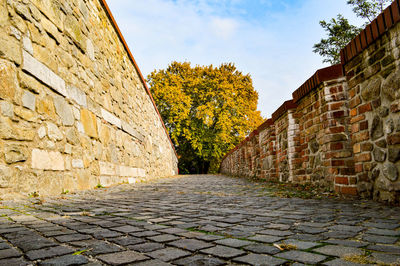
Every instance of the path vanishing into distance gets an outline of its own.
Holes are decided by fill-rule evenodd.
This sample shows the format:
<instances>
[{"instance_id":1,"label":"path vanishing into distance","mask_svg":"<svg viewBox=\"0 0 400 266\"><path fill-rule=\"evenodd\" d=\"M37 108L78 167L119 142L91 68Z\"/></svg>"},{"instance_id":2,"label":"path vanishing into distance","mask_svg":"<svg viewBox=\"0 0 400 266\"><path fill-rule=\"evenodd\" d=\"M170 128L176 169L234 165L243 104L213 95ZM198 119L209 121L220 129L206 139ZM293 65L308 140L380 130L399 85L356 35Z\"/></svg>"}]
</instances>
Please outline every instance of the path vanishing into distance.
<instances>
[{"instance_id":1,"label":"path vanishing into distance","mask_svg":"<svg viewBox=\"0 0 400 266\"><path fill-rule=\"evenodd\" d=\"M387 206L371 201L347 201L335 199L308 199L272 197L264 188L249 180L217 175L198 175L159 179L151 182L104 188L44 199L34 198L18 202L2 202L0 206L0 265L104 265L136 264L141 265L296 265L308 264L337 265L352 265L380 263L384 265L400 265L400 208Z\"/></svg>"}]
</instances>

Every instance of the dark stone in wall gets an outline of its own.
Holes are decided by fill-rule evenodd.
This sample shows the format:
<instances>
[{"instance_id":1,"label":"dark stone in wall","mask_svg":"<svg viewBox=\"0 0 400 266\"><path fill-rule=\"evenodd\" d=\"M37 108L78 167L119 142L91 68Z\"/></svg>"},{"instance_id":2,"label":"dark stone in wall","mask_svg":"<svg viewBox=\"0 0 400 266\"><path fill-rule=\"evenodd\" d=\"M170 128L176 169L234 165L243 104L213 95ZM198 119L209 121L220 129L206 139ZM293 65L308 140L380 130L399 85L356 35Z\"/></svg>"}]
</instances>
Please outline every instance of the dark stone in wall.
<instances>
[{"instance_id":1,"label":"dark stone in wall","mask_svg":"<svg viewBox=\"0 0 400 266\"><path fill-rule=\"evenodd\" d=\"M389 180L394 182L395 181L398 179L398 170L395 164L391 163L388 163L383 166L383 173L385 177Z\"/></svg>"},{"instance_id":2,"label":"dark stone in wall","mask_svg":"<svg viewBox=\"0 0 400 266\"><path fill-rule=\"evenodd\" d=\"M373 152L374 157L375 161L380 162L384 162L386 158L386 152L384 150L379 148L375 148Z\"/></svg>"},{"instance_id":3,"label":"dark stone in wall","mask_svg":"<svg viewBox=\"0 0 400 266\"><path fill-rule=\"evenodd\" d=\"M380 95L381 81L379 78L376 78L368 83L362 90L361 93L362 99L368 102L369 101L377 99L379 96Z\"/></svg>"},{"instance_id":4,"label":"dark stone in wall","mask_svg":"<svg viewBox=\"0 0 400 266\"><path fill-rule=\"evenodd\" d=\"M371 130L371 134L372 140L375 140L383 136L384 135L383 128L383 124L381 120L378 116L375 116L372 123Z\"/></svg>"},{"instance_id":5,"label":"dark stone in wall","mask_svg":"<svg viewBox=\"0 0 400 266\"><path fill-rule=\"evenodd\" d=\"M314 139L310 144L310 149L312 153L314 153L318 151L319 150L319 146L318 142Z\"/></svg>"},{"instance_id":6,"label":"dark stone in wall","mask_svg":"<svg viewBox=\"0 0 400 266\"><path fill-rule=\"evenodd\" d=\"M391 148L393 147L389 148L389 161L395 163L400 160L400 148Z\"/></svg>"}]
</instances>

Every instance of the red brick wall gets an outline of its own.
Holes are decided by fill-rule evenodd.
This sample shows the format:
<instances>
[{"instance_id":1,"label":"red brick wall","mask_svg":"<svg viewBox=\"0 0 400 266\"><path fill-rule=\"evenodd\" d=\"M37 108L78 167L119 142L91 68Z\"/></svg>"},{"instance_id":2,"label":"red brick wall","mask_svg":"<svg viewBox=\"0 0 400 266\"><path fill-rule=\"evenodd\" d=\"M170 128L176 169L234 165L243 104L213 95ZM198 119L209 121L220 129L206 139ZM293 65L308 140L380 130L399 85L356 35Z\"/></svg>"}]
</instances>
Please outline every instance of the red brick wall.
<instances>
[{"instance_id":1,"label":"red brick wall","mask_svg":"<svg viewBox=\"0 0 400 266\"><path fill-rule=\"evenodd\" d=\"M400 95L399 91L400 87L400 52L399 48L400 42L400 24L396 22L400 21L400 10L397 0L374 21L342 51L342 57L345 73L348 81L350 98L349 105L351 118L350 122L354 155L357 189L361 196L383 201L394 202L400 202L400 182L399 178L400 166L400 117L399 112Z\"/></svg>"},{"instance_id":2,"label":"red brick wall","mask_svg":"<svg viewBox=\"0 0 400 266\"><path fill-rule=\"evenodd\" d=\"M254 176L268 180L278 180L286 182L311 182L332 189L341 194L358 196L394 203L400 202L400 22L400 6L397 0L380 15L341 51L342 64L319 70L293 93L293 100L285 102L272 116L272 118L259 127L257 131L249 136L242 146L227 154L221 165L222 173L237 175ZM247 148L242 157L236 155L243 145Z\"/></svg>"}]
</instances>

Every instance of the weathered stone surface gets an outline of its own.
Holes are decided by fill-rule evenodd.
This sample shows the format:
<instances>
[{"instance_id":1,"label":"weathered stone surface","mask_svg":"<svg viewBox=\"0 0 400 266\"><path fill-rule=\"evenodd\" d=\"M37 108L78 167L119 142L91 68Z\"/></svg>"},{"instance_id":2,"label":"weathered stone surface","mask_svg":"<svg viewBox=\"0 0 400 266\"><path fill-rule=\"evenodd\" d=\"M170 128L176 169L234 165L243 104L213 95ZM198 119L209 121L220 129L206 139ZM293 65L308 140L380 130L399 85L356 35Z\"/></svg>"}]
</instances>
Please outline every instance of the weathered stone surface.
<instances>
[{"instance_id":1,"label":"weathered stone surface","mask_svg":"<svg viewBox=\"0 0 400 266\"><path fill-rule=\"evenodd\" d=\"M383 167L383 173L385 177L389 180L394 182L395 181L398 179L398 171L397 166L391 163L385 163Z\"/></svg>"},{"instance_id":2,"label":"weathered stone surface","mask_svg":"<svg viewBox=\"0 0 400 266\"><path fill-rule=\"evenodd\" d=\"M13 38L11 38L3 32L0 32L0 57L8 59L14 62L18 65L21 65L22 61L21 50L19 41ZM4 62L6 61L1 60Z\"/></svg>"},{"instance_id":3,"label":"weathered stone surface","mask_svg":"<svg viewBox=\"0 0 400 266\"><path fill-rule=\"evenodd\" d=\"M275 258L271 256L266 255L254 254L250 254L242 257L235 258L234 261L239 263L243 263L251 265L272 265L270 266L277 265L281 265L287 261L281 259Z\"/></svg>"},{"instance_id":4,"label":"weathered stone surface","mask_svg":"<svg viewBox=\"0 0 400 266\"><path fill-rule=\"evenodd\" d=\"M50 0L32 0L32 3L51 20L54 24L61 31L65 30L64 29L64 21L65 15L63 11L62 10L63 6L62 8L61 2Z\"/></svg>"},{"instance_id":5,"label":"weathered stone surface","mask_svg":"<svg viewBox=\"0 0 400 266\"><path fill-rule=\"evenodd\" d=\"M94 138L98 138L97 122L96 117L93 113L86 109L81 109L81 120L85 133L89 136Z\"/></svg>"},{"instance_id":6,"label":"weathered stone surface","mask_svg":"<svg viewBox=\"0 0 400 266\"><path fill-rule=\"evenodd\" d=\"M79 138L78 133L77 133L75 128L71 128L66 131L66 136L67 142L68 142L73 145L78 145L80 142Z\"/></svg>"},{"instance_id":7,"label":"weathered stone surface","mask_svg":"<svg viewBox=\"0 0 400 266\"><path fill-rule=\"evenodd\" d=\"M383 136L384 135L383 128L383 124L381 120L378 116L375 116L373 119L371 127L371 136L372 140L375 140Z\"/></svg>"},{"instance_id":8,"label":"weathered stone surface","mask_svg":"<svg viewBox=\"0 0 400 266\"><path fill-rule=\"evenodd\" d=\"M27 128L21 127L17 127L9 118L0 116L0 138L2 138L6 140L21 140L32 141L35 135L35 131L32 130Z\"/></svg>"},{"instance_id":9,"label":"weathered stone surface","mask_svg":"<svg viewBox=\"0 0 400 266\"><path fill-rule=\"evenodd\" d=\"M101 109L101 112L102 118L111 124L117 126L119 128L121 128L122 124L120 119L106 110L105 109Z\"/></svg>"},{"instance_id":10,"label":"weathered stone surface","mask_svg":"<svg viewBox=\"0 0 400 266\"><path fill-rule=\"evenodd\" d=\"M100 174L103 175L111 175L109 176L117 175L116 167L117 166L111 163L105 162L99 162L100 170Z\"/></svg>"},{"instance_id":11,"label":"weathered stone surface","mask_svg":"<svg viewBox=\"0 0 400 266\"><path fill-rule=\"evenodd\" d=\"M68 97L73 100L79 105L84 107L87 108L87 98L85 93L81 90L73 86L69 86L71 87L68 87Z\"/></svg>"},{"instance_id":12,"label":"weathered stone surface","mask_svg":"<svg viewBox=\"0 0 400 266\"><path fill-rule=\"evenodd\" d=\"M291 260L297 261L308 264L316 264L326 259L326 256L310 253L299 251L286 251L288 252L281 253L280 252L279 257Z\"/></svg>"},{"instance_id":13,"label":"weathered stone surface","mask_svg":"<svg viewBox=\"0 0 400 266\"><path fill-rule=\"evenodd\" d=\"M50 152L42 150L37 149L33 149L32 152L32 168L36 169L51 170L62 171L65 169L63 156L58 152L50 151Z\"/></svg>"},{"instance_id":14,"label":"weathered stone surface","mask_svg":"<svg viewBox=\"0 0 400 266\"><path fill-rule=\"evenodd\" d=\"M87 39L86 47L86 51L88 56L90 59L90 60L95 61L95 52L92 41L89 39Z\"/></svg>"},{"instance_id":15,"label":"weathered stone surface","mask_svg":"<svg viewBox=\"0 0 400 266\"><path fill-rule=\"evenodd\" d=\"M129 167L125 166L119 166L119 174L120 176L129 177L135 177L139 175L139 173L138 168Z\"/></svg>"},{"instance_id":16,"label":"weathered stone surface","mask_svg":"<svg viewBox=\"0 0 400 266\"><path fill-rule=\"evenodd\" d=\"M245 252L241 250L223 246L219 246L220 245L217 246L203 250L202 249L202 253L213 255L219 257L226 259L228 259L240 256L241 255L245 254Z\"/></svg>"},{"instance_id":17,"label":"weathered stone surface","mask_svg":"<svg viewBox=\"0 0 400 266\"><path fill-rule=\"evenodd\" d=\"M400 160L400 148L390 147L388 151L389 155L388 157L389 161L395 163Z\"/></svg>"},{"instance_id":18,"label":"weathered stone surface","mask_svg":"<svg viewBox=\"0 0 400 266\"><path fill-rule=\"evenodd\" d=\"M33 111L35 111L36 102L35 99L35 95L28 91L24 91L24 93L22 99L23 106Z\"/></svg>"},{"instance_id":19,"label":"weathered stone surface","mask_svg":"<svg viewBox=\"0 0 400 266\"><path fill-rule=\"evenodd\" d=\"M48 266L55 265L79 265L88 263L88 259L85 257L81 255L64 255L66 256L62 256L49 259L45 260L40 262L40 265Z\"/></svg>"},{"instance_id":20,"label":"weathered stone surface","mask_svg":"<svg viewBox=\"0 0 400 266\"><path fill-rule=\"evenodd\" d=\"M361 90L361 95L364 101L368 102L378 98L380 95L380 90L382 81L379 77L368 82Z\"/></svg>"},{"instance_id":21,"label":"weathered stone surface","mask_svg":"<svg viewBox=\"0 0 400 266\"><path fill-rule=\"evenodd\" d=\"M13 100L15 93L17 90L18 86L18 82L16 76L16 70L15 66L11 63L5 60L0 60L0 99L4 99ZM0 51L0 56L1 54L1 49ZM0 46L1 48L1 44L0 42Z\"/></svg>"},{"instance_id":22,"label":"weathered stone surface","mask_svg":"<svg viewBox=\"0 0 400 266\"><path fill-rule=\"evenodd\" d=\"M47 98L39 99L38 98L36 105L38 113L47 115L48 117L52 118L56 118L56 113L53 101L54 100L50 97L45 97Z\"/></svg>"},{"instance_id":23,"label":"weathered stone surface","mask_svg":"<svg viewBox=\"0 0 400 266\"><path fill-rule=\"evenodd\" d=\"M396 71L391 74L383 81L382 86L382 90L383 94L388 100L392 101L396 99L399 99L400 94L399 90L400 88L400 75L399 71Z\"/></svg>"},{"instance_id":24,"label":"weathered stone surface","mask_svg":"<svg viewBox=\"0 0 400 266\"><path fill-rule=\"evenodd\" d=\"M55 97L54 100L54 105L56 109L57 114L59 115L63 124L63 125L70 126L74 125L74 116L71 107L63 97Z\"/></svg>"},{"instance_id":25,"label":"weathered stone surface","mask_svg":"<svg viewBox=\"0 0 400 266\"><path fill-rule=\"evenodd\" d=\"M24 120L31 122L35 122L36 120L36 118L35 113L30 110L27 109L19 106L16 106L14 109L14 114L19 117L23 119Z\"/></svg>"},{"instance_id":26,"label":"weathered stone surface","mask_svg":"<svg viewBox=\"0 0 400 266\"><path fill-rule=\"evenodd\" d=\"M172 248L164 248L166 249L162 249L158 250L148 253L149 256L153 258L161 260L166 262L181 258L186 256L190 255L190 253L186 251L180 250L182 249Z\"/></svg>"},{"instance_id":27,"label":"weathered stone surface","mask_svg":"<svg viewBox=\"0 0 400 266\"><path fill-rule=\"evenodd\" d=\"M87 39L83 33L80 25L76 18L73 16L67 16L65 22L64 26L67 33L73 40L76 45L83 51L85 52L86 51Z\"/></svg>"},{"instance_id":28,"label":"weathered stone surface","mask_svg":"<svg viewBox=\"0 0 400 266\"><path fill-rule=\"evenodd\" d=\"M375 161L380 162L384 162L386 159L386 154L385 150L379 148L375 148L373 152L374 157Z\"/></svg>"},{"instance_id":29,"label":"weathered stone surface","mask_svg":"<svg viewBox=\"0 0 400 266\"><path fill-rule=\"evenodd\" d=\"M47 134L50 139L54 141L58 141L62 140L64 136L63 135L62 131L54 124L50 122L47 122L46 124L47 130Z\"/></svg>"},{"instance_id":30,"label":"weathered stone surface","mask_svg":"<svg viewBox=\"0 0 400 266\"><path fill-rule=\"evenodd\" d=\"M79 159L73 159L72 162L72 167L75 168L84 168L84 165L83 160Z\"/></svg>"},{"instance_id":31,"label":"weathered stone surface","mask_svg":"<svg viewBox=\"0 0 400 266\"><path fill-rule=\"evenodd\" d=\"M128 123L124 121L121 121L121 125L123 130L132 136L143 142L144 140L144 136L137 131Z\"/></svg>"},{"instance_id":32,"label":"weathered stone surface","mask_svg":"<svg viewBox=\"0 0 400 266\"><path fill-rule=\"evenodd\" d=\"M313 251L327 255L341 257L353 255L360 255L364 254L364 251L361 249L352 247L348 247L336 245L328 245L320 248L314 249L313 250Z\"/></svg>"},{"instance_id":33,"label":"weathered stone surface","mask_svg":"<svg viewBox=\"0 0 400 266\"><path fill-rule=\"evenodd\" d=\"M29 37L26 36L22 38L23 47L25 51L29 53L33 56L34 55L34 51L33 48L32 43Z\"/></svg>"},{"instance_id":34,"label":"weathered stone surface","mask_svg":"<svg viewBox=\"0 0 400 266\"><path fill-rule=\"evenodd\" d=\"M38 129L38 135L40 139L42 139L46 136L47 132L46 131L46 127L42 126Z\"/></svg>"},{"instance_id":35,"label":"weathered stone surface","mask_svg":"<svg viewBox=\"0 0 400 266\"><path fill-rule=\"evenodd\" d=\"M43 64L37 60L28 53L23 50L23 55L24 61L23 70L28 72L47 85L62 95L67 96L65 81L48 68Z\"/></svg>"},{"instance_id":36,"label":"weathered stone surface","mask_svg":"<svg viewBox=\"0 0 400 266\"><path fill-rule=\"evenodd\" d=\"M23 162L27 160L28 156L28 152L27 148L21 145L15 144L6 144L4 151L5 151L5 159L6 163L10 164L18 162Z\"/></svg>"},{"instance_id":37,"label":"weathered stone surface","mask_svg":"<svg viewBox=\"0 0 400 266\"><path fill-rule=\"evenodd\" d=\"M0 110L2 115L8 117L13 117L14 113L13 109L13 105L6 101L0 101Z\"/></svg>"}]
</instances>

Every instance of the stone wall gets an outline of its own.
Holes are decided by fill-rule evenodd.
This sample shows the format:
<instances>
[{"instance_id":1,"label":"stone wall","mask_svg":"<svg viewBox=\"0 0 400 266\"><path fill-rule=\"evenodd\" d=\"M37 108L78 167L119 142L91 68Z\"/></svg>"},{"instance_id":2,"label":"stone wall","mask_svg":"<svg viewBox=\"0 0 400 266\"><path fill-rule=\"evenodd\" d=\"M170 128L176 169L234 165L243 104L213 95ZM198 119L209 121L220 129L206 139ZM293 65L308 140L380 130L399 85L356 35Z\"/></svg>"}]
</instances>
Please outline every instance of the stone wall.
<instances>
[{"instance_id":1,"label":"stone wall","mask_svg":"<svg viewBox=\"0 0 400 266\"><path fill-rule=\"evenodd\" d=\"M342 60L348 82L350 99L349 105L351 117L350 121L353 145L357 188L360 195L390 202L400 201L400 181L399 177L400 165L400 54L400 23L400 12L398 1L394 1L392 5L374 21L342 51Z\"/></svg>"},{"instance_id":2,"label":"stone wall","mask_svg":"<svg viewBox=\"0 0 400 266\"><path fill-rule=\"evenodd\" d=\"M273 115L271 123L261 131L260 174L256 177L275 180L266 174L275 170L280 181L301 182L311 182L325 187L345 195L353 195L394 203L400 203L400 48L400 10L399 1L395 1L340 52L342 64L319 70L293 93L293 100L282 105ZM232 158L232 153L228 153L222 162L221 169L222 173L237 175L231 169L239 157ZM268 127L276 132L274 137L266 131ZM267 156L264 147L269 147L269 159L265 160ZM245 159L240 163L245 170ZM250 142L252 138L247 138L244 142ZM288 103L294 104L289 109Z\"/></svg>"},{"instance_id":3,"label":"stone wall","mask_svg":"<svg viewBox=\"0 0 400 266\"><path fill-rule=\"evenodd\" d=\"M177 174L177 158L165 128L142 76L105 2L98 0L72 0L68 1L50 0L0 0L0 198L9 198L37 191L40 195L58 194L65 190L90 189L100 184L105 186L125 182L134 182L138 179L172 175Z\"/></svg>"}]
</instances>

